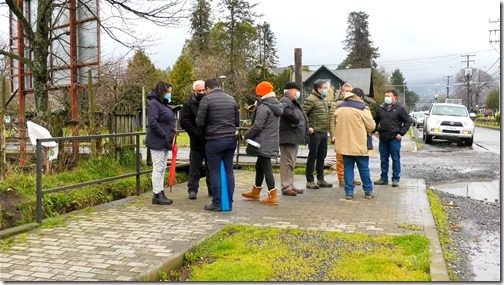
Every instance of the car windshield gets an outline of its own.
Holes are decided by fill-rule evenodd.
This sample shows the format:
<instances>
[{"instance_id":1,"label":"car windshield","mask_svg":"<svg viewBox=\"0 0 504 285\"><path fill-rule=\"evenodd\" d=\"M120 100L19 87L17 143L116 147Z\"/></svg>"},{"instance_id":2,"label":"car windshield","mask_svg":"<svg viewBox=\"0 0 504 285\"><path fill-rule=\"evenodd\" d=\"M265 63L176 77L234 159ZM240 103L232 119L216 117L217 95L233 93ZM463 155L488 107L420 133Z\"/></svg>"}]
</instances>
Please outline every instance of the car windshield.
<instances>
[{"instance_id":1,"label":"car windshield","mask_svg":"<svg viewBox=\"0 0 504 285\"><path fill-rule=\"evenodd\" d=\"M464 117L468 117L467 111L464 107L452 106L434 106L434 108L431 115L453 116Z\"/></svg>"}]
</instances>

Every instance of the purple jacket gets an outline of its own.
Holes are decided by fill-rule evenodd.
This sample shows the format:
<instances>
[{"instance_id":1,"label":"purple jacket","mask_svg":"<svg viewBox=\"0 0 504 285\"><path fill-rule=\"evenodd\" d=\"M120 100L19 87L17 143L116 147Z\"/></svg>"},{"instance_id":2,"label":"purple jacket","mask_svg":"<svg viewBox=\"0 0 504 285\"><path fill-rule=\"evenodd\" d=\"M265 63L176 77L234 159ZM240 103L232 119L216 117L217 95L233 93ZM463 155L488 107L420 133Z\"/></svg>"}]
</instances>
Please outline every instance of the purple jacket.
<instances>
[{"instance_id":1,"label":"purple jacket","mask_svg":"<svg viewBox=\"0 0 504 285\"><path fill-rule=\"evenodd\" d=\"M160 101L156 93L152 92L147 95L149 102L147 111L148 125L148 129L145 143L148 148L155 150L172 149L172 144L175 132L175 116L173 112L165 103Z\"/></svg>"}]
</instances>

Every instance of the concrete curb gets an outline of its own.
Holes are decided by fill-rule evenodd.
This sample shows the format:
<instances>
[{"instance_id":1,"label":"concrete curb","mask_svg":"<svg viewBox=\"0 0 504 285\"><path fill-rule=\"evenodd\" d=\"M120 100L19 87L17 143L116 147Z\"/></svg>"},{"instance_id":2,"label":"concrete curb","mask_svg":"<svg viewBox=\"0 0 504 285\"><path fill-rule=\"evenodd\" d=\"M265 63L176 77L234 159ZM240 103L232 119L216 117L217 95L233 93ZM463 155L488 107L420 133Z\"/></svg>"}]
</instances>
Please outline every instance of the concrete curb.
<instances>
[{"instance_id":1,"label":"concrete curb","mask_svg":"<svg viewBox=\"0 0 504 285\"><path fill-rule=\"evenodd\" d=\"M430 242L430 248L431 260L430 269L431 281L450 281L445 259L444 258L443 252L439 238L436 225L433 217L431 208L430 203L428 199L427 192L423 197L420 202L422 210L422 216L424 225L424 229L425 235L429 238ZM423 180L419 180L424 184L419 187L424 190L426 193L427 189Z\"/></svg>"},{"instance_id":2,"label":"concrete curb","mask_svg":"<svg viewBox=\"0 0 504 285\"><path fill-rule=\"evenodd\" d=\"M221 226L209 235L193 243L188 250L177 253L173 256L159 263L159 264L156 268L148 270L145 272L141 273L134 277L134 281L152 281L156 282L160 280L159 272L161 271L169 273L173 270L176 270L183 266L185 254L193 249L193 248L202 243L207 239L215 235L221 230L223 226Z\"/></svg>"},{"instance_id":3,"label":"concrete curb","mask_svg":"<svg viewBox=\"0 0 504 285\"><path fill-rule=\"evenodd\" d=\"M44 220L50 219L48 217L42 221L42 224L39 224L35 222L14 227L3 230L0 231L0 239L4 239L23 233L28 232L34 229L39 227L43 224ZM117 206L125 204L133 201L142 195L143 193L139 196L132 196L102 204L91 207L96 210L105 209L113 206ZM71 212L56 216L56 217L61 218L67 218L71 216L83 214L85 209L81 209L77 210Z\"/></svg>"}]
</instances>

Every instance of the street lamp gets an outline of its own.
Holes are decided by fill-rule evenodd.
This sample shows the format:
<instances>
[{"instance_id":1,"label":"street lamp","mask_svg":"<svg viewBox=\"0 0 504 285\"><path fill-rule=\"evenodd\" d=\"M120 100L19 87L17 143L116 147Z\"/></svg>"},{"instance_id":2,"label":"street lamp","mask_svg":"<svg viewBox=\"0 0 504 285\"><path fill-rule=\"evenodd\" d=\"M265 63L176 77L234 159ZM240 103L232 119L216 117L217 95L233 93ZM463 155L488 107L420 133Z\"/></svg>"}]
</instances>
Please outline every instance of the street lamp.
<instances>
[{"instance_id":1,"label":"street lamp","mask_svg":"<svg viewBox=\"0 0 504 285\"><path fill-rule=\"evenodd\" d=\"M219 76L219 80L220 78L222 82L222 89L224 92L224 86L225 80L228 78L224 75L220 75L222 76Z\"/></svg>"}]
</instances>

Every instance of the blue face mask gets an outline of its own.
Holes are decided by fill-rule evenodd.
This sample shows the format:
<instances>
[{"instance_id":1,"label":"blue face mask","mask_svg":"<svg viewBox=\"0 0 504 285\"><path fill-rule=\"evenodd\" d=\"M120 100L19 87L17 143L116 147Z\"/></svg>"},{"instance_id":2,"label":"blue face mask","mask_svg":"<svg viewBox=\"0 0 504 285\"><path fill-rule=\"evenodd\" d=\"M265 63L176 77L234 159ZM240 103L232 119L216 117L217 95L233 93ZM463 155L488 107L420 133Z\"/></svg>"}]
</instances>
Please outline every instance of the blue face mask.
<instances>
[{"instance_id":1,"label":"blue face mask","mask_svg":"<svg viewBox=\"0 0 504 285\"><path fill-rule=\"evenodd\" d=\"M168 92L167 94L166 92L164 98L168 100L168 102L171 102L171 92Z\"/></svg>"},{"instance_id":2,"label":"blue face mask","mask_svg":"<svg viewBox=\"0 0 504 285\"><path fill-rule=\"evenodd\" d=\"M321 95L323 96L321 97L326 97L328 93L328 90L327 89L323 89Z\"/></svg>"},{"instance_id":3,"label":"blue face mask","mask_svg":"<svg viewBox=\"0 0 504 285\"><path fill-rule=\"evenodd\" d=\"M392 98L390 97L385 97L384 100L385 104L386 104L390 105L392 102Z\"/></svg>"}]
</instances>

